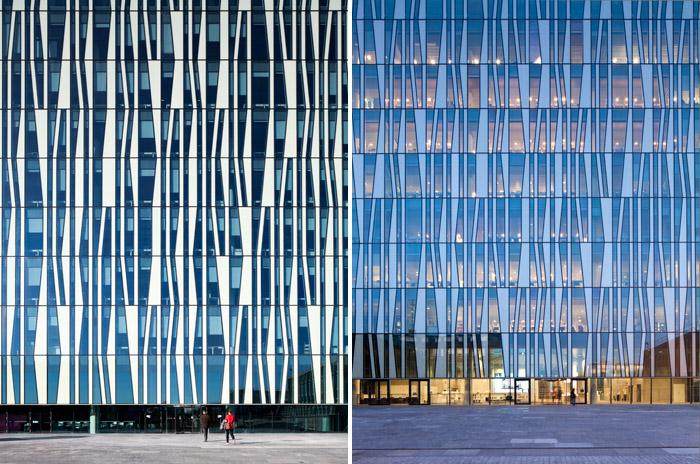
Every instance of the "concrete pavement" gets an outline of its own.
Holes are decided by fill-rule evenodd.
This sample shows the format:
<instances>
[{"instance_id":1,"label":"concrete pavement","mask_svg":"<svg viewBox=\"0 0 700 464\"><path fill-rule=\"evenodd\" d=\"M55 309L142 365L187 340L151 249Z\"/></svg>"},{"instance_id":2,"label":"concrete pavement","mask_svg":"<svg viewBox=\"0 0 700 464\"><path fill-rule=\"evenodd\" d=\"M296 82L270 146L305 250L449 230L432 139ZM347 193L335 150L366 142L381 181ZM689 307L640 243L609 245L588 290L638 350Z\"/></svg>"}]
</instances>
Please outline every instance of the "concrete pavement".
<instances>
[{"instance_id":1,"label":"concrete pavement","mask_svg":"<svg viewBox=\"0 0 700 464\"><path fill-rule=\"evenodd\" d=\"M353 407L353 463L362 463L441 464L470 463L585 463L596 464L603 463L626 464L700 463L700 406L608 406L583 405L579 406L529 406L481 407L433 406Z\"/></svg>"},{"instance_id":2,"label":"concrete pavement","mask_svg":"<svg viewBox=\"0 0 700 464\"><path fill-rule=\"evenodd\" d=\"M109 464L114 463L166 463L170 464L208 462L234 462L275 464L300 463L347 463L348 434L280 433L275 434L267 433L236 434L236 443L226 445L224 433L210 433L209 441L205 443L201 434L108 434L86 435L53 433L55 434L0 434L0 462L5 464L50 463L72 464L87 463Z\"/></svg>"}]
</instances>

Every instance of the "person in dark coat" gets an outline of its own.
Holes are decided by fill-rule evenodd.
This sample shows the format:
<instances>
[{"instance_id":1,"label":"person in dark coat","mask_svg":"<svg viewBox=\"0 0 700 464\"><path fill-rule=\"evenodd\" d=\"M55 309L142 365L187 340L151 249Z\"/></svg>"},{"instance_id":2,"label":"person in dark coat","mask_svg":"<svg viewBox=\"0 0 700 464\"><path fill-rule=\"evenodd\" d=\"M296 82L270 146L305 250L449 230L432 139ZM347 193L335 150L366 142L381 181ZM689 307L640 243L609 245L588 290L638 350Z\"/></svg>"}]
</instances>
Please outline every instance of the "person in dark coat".
<instances>
[{"instance_id":1,"label":"person in dark coat","mask_svg":"<svg viewBox=\"0 0 700 464\"><path fill-rule=\"evenodd\" d=\"M203 408L201 413L200 420L200 426L201 430L204 435L204 441L206 442L208 439L208 430L210 425L210 421L209 416L205 408Z\"/></svg>"},{"instance_id":2,"label":"person in dark coat","mask_svg":"<svg viewBox=\"0 0 700 464\"><path fill-rule=\"evenodd\" d=\"M573 407L576 403L576 393L574 388L571 389L570 398L570 402Z\"/></svg>"}]
</instances>

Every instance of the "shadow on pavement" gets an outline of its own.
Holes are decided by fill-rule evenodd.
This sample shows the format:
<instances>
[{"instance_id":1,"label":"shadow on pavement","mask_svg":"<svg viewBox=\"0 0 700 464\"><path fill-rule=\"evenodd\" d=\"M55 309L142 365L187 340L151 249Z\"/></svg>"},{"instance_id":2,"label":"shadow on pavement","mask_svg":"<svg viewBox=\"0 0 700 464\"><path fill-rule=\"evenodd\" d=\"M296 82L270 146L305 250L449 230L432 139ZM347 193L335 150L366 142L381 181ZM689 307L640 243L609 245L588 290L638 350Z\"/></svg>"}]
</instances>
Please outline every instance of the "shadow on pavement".
<instances>
[{"instance_id":1,"label":"shadow on pavement","mask_svg":"<svg viewBox=\"0 0 700 464\"><path fill-rule=\"evenodd\" d=\"M62 436L58 435L36 435L38 436L8 437L0 437L0 442L25 441L49 440L56 439L77 439L89 437L89 435L82 435L78 436L72 435L66 435Z\"/></svg>"}]
</instances>

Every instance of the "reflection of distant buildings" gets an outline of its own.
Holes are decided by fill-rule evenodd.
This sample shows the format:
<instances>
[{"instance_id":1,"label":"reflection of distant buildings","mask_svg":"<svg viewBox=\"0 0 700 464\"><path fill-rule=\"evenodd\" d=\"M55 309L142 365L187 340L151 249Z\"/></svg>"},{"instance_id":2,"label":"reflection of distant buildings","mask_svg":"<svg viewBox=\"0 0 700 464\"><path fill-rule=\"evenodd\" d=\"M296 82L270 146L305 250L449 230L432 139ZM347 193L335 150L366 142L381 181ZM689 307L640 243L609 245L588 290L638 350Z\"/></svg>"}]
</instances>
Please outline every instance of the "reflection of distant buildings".
<instances>
[{"instance_id":1,"label":"reflection of distant buildings","mask_svg":"<svg viewBox=\"0 0 700 464\"><path fill-rule=\"evenodd\" d=\"M303 372L300 371L298 376L299 402L306 404L313 404L318 402L315 393L315 382L326 382L327 371L334 378L341 373L338 371L343 368L337 356L332 356L328 358L324 358L319 378L315 377L313 369L308 369ZM339 395L338 384L333 384L333 389L334 395ZM326 362L328 362L328 370L326 370ZM292 381L291 377L288 381Z\"/></svg>"},{"instance_id":2,"label":"reflection of distant buildings","mask_svg":"<svg viewBox=\"0 0 700 464\"><path fill-rule=\"evenodd\" d=\"M581 377L692 377L691 373L700 372L700 356L696 355L700 337L696 331L680 334L652 333L621 334L617 333L557 333L523 334L479 333L446 335L358 334L354 335L355 358L355 377L376 378L469 377L530 377L534 378Z\"/></svg>"},{"instance_id":3,"label":"reflection of distant buildings","mask_svg":"<svg viewBox=\"0 0 700 464\"><path fill-rule=\"evenodd\" d=\"M655 333L654 345L647 343L642 356L642 376L649 377L653 371L655 376L665 376L686 377L693 373L700 376L700 332L689 332L678 334L668 334L664 332Z\"/></svg>"}]
</instances>

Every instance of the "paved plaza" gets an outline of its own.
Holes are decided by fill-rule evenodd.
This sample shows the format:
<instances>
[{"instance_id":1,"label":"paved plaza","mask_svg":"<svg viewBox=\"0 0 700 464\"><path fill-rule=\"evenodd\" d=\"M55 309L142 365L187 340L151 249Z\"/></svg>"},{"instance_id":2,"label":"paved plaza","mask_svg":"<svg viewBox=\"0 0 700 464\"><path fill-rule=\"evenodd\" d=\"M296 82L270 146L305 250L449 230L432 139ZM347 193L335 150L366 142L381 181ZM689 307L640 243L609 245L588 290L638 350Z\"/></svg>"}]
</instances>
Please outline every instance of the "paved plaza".
<instances>
[{"instance_id":1,"label":"paved plaza","mask_svg":"<svg viewBox=\"0 0 700 464\"><path fill-rule=\"evenodd\" d=\"M353 407L353 463L442 463L494 463L513 464L524 463L629 464L700 463L700 407L696 406L555 406L459 407L429 406Z\"/></svg>"},{"instance_id":2,"label":"paved plaza","mask_svg":"<svg viewBox=\"0 0 700 464\"><path fill-rule=\"evenodd\" d=\"M54 463L68 464L87 463L170 463L221 463L230 462L250 464L255 463L283 464L292 463L347 463L348 434L276 433L236 434L236 443L227 445L223 433L211 433L208 442L204 443L201 434L114 434L80 435L55 433L51 434L0 434L0 460L3 464Z\"/></svg>"}]
</instances>

